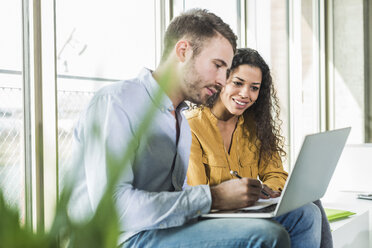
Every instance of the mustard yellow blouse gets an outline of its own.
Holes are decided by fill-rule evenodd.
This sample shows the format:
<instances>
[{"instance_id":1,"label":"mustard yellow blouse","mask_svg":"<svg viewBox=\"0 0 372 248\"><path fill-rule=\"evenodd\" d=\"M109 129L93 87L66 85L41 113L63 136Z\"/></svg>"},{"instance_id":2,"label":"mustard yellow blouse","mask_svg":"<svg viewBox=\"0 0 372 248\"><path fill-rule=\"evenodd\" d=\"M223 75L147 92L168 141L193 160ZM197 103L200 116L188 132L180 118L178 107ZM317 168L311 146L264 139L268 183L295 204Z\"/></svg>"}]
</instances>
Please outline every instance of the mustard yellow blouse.
<instances>
[{"instance_id":1,"label":"mustard yellow blouse","mask_svg":"<svg viewBox=\"0 0 372 248\"><path fill-rule=\"evenodd\" d=\"M288 175L284 170L279 154L275 154L269 162L265 163L259 156L259 151L254 143L256 137L255 135L253 121L251 127L247 128L243 125L244 121L243 115L239 117L238 123L233 135L229 154L226 150L220 132L217 126L217 118L211 113L210 108L206 107L202 109L199 108L191 110L186 113L192 133L192 140L191 151L187 176L187 183L192 186L202 184L216 185L222 182L233 178L229 170L237 171L241 177L259 178L262 182L274 190L283 189L286 180Z\"/></svg>"}]
</instances>

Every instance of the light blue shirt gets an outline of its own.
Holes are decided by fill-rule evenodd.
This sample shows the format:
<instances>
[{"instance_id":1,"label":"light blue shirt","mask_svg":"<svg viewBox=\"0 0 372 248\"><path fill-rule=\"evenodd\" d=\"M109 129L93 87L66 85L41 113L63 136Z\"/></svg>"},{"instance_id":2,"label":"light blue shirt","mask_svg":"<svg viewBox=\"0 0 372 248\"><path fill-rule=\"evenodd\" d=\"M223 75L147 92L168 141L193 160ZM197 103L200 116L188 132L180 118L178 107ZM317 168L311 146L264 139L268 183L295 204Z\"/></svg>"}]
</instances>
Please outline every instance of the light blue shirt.
<instances>
[{"instance_id":1,"label":"light blue shirt","mask_svg":"<svg viewBox=\"0 0 372 248\"><path fill-rule=\"evenodd\" d=\"M127 167L115 191L115 197L122 233L119 240L119 244L140 231L154 229L160 229L178 226L209 211L211 207L211 198L209 186L205 185L182 188L185 182L191 143L191 133L187 120L181 112L185 107L184 103L179 106L176 111L180 127L178 146L176 146L176 121L170 112L173 107L171 100L166 96L161 104L157 105L156 115L152 122L146 138L138 139L134 158ZM143 69L137 78L117 83L103 88L96 93L78 122L74 132L73 169L76 183L70 207L70 214L76 218L91 216L100 201L106 185L107 157L109 153L119 157L123 155L129 142L133 136L149 105L153 103L154 95L159 86L148 69ZM172 171L172 166L175 155L175 163Z\"/></svg>"}]
</instances>

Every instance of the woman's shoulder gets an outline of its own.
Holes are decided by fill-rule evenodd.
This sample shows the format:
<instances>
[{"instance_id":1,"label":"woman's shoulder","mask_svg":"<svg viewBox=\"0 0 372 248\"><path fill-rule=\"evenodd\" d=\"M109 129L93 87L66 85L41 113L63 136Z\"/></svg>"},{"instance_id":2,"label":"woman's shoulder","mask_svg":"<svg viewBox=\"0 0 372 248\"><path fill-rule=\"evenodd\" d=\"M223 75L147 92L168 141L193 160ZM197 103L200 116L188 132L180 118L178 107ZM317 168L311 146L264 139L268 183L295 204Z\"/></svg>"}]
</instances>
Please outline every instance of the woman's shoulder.
<instances>
[{"instance_id":1,"label":"woman's shoulder","mask_svg":"<svg viewBox=\"0 0 372 248\"><path fill-rule=\"evenodd\" d=\"M204 114L205 109L202 107L196 107L188 110L184 113L186 117L189 122L198 122L205 118L205 112Z\"/></svg>"},{"instance_id":2,"label":"woman's shoulder","mask_svg":"<svg viewBox=\"0 0 372 248\"><path fill-rule=\"evenodd\" d=\"M203 130L211 125L208 117L206 111L206 107L200 108L202 107L196 107L198 108L191 109L186 111L185 114L191 129L194 131L199 130Z\"/></svg>"}]
</instances>

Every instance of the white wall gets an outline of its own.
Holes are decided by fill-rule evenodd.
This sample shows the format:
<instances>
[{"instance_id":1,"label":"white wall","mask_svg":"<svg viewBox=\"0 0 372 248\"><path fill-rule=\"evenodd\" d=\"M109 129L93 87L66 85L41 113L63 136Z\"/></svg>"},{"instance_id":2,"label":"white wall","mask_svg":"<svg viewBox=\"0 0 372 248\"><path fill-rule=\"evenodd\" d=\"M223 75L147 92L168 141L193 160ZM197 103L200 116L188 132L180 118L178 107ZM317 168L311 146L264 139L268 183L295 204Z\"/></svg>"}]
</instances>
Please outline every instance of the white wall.
<instances>
[{"instance_id":1,"label":"white wall","mask_svg":"<svg viewBox=\"0 0 372 248\"><path fill-rule=\"evenodd\" d=\"M331 181L327 191L326 195L331 195L338 191L358 191L372 192L372 144L363 144L353 145L351 144L346 146L342 154Z\"/></svg>"}]
</instances>

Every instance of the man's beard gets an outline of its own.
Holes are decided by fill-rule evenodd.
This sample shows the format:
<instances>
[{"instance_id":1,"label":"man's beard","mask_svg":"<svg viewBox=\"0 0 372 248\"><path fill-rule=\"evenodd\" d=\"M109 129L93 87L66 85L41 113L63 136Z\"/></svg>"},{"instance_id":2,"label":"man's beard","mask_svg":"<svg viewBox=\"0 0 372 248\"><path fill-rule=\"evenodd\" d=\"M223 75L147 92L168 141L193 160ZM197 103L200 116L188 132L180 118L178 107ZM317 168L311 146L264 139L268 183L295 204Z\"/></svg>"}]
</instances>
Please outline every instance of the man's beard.
<instances>
[{"instance_id":1,"label":"man's beard","mask_svg":"<svg viewBox=\"0 0 372 248\"><path fill-rule=\"evenodd\" d=\"M187 67L187 71L185 74L183 82L183 89L185 97L185 99L193 103L197 104L201 104L205 105L215 101L217 98L220 88L214 85L205 85L204 86L205 82L200 75L195 69L195 65L194 65L193 61L190 61ZM214 88L218 91L216 93L211 96L206 95L204 96L202 95L202 91L205 87L209 87Z\"/></svg>"},{"instance_id":2,"label":"man's beard","mask_svg":"<svg viewBox=\"0 0 372 248\"><path fill-rule=\"evenodd\" d=\"M209 97L208 98L206 101L205 106L210 107L212 107L214 105L218 98L220 93L220 91L218 91L218 92Z\"/></svg>"}]
</instances>

